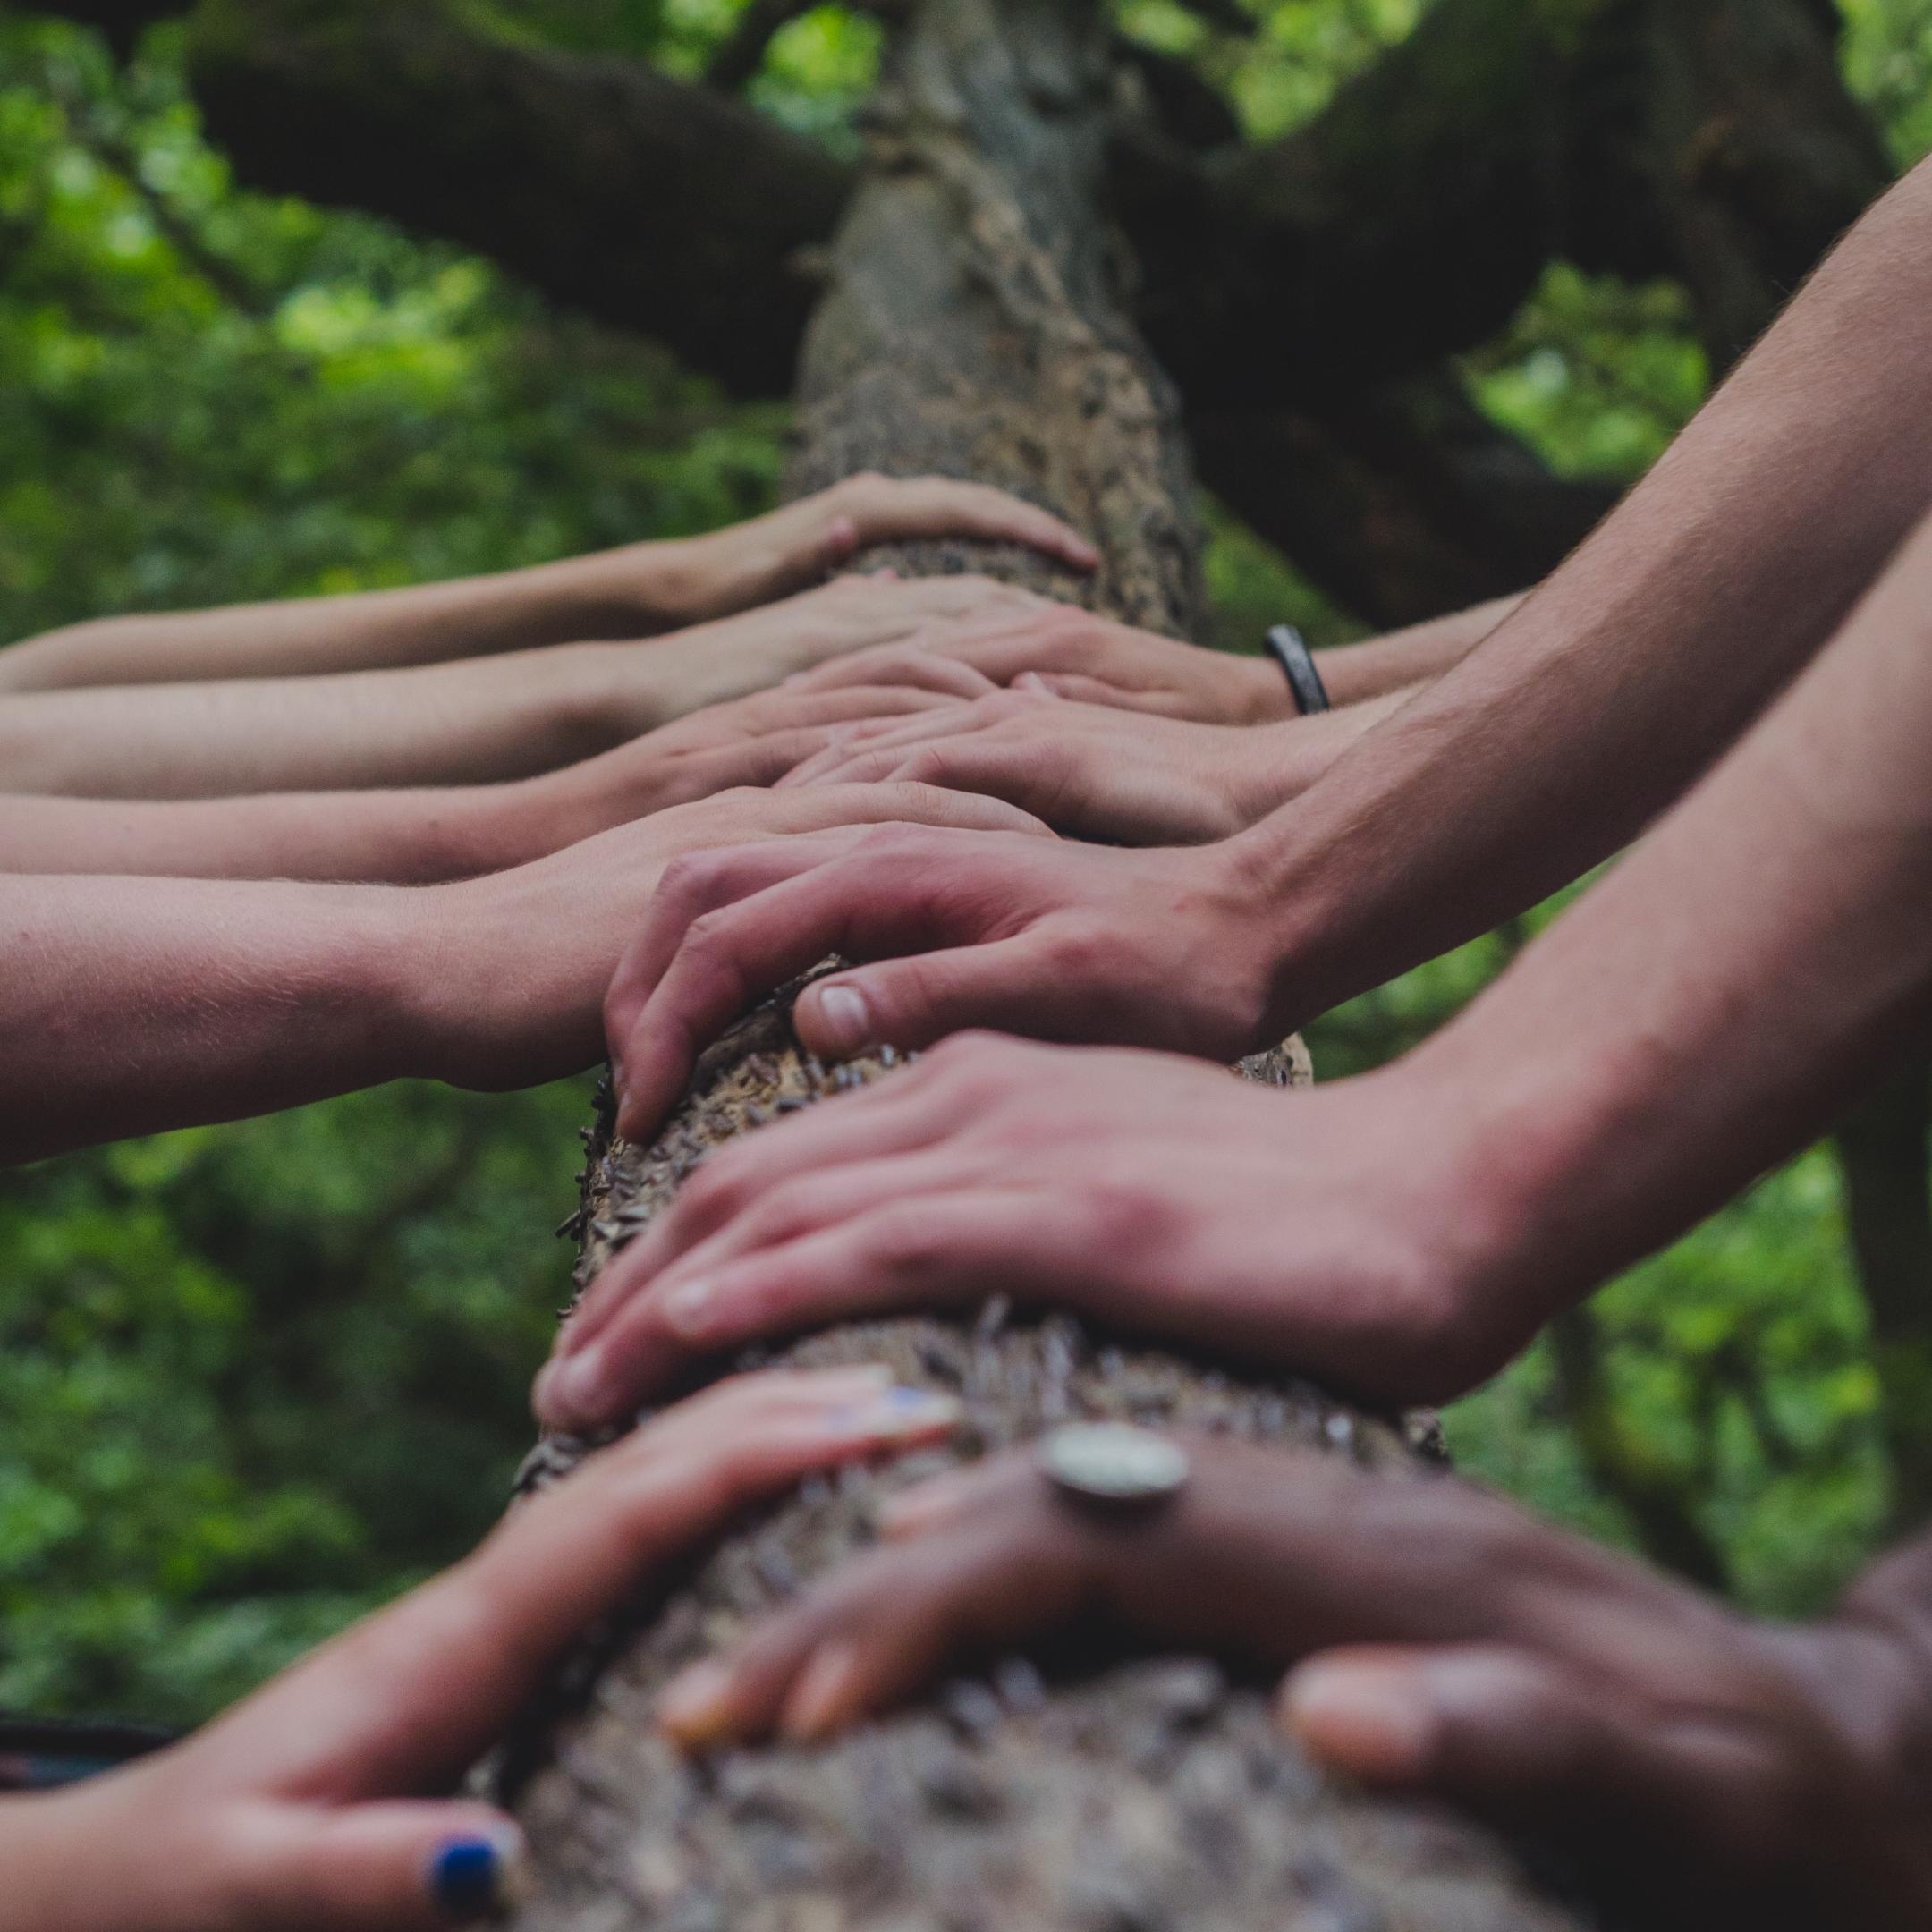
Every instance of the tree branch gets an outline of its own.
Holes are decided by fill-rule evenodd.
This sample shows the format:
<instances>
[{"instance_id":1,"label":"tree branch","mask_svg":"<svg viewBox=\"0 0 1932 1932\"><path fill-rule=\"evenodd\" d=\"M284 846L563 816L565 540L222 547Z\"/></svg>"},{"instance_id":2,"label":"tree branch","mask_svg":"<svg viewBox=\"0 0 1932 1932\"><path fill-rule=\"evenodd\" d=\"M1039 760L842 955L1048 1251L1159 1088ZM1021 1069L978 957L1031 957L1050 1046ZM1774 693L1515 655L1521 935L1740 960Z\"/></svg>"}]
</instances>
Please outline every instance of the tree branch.
<instances>
[{"instance_id":1,"label":"tree branch","mask_svg":"<svg viewBox=\"0 0 1932 1932\"><path fill-rule=\"evenodd\" d=\"M1443 374L1400 386L1385 386L1320 415L1282 410L1258 414L1233 411L1195 411L1189 424L1202 479L1259 535L1283 548L1326 592L1362 617L1383 626L1411 623L1523 589L1548 573L1614 505L1618 490L1605 482L1557 479L1531 451L1481 416L1452 377Z\"/></svg>"},{"instance_id":2,"label":"tree branch","mask_svg":"<svg viewBox=\"0 0 1932 1932\"><path fill-rule=\"evenodd\" d=\"M209 130L251 185L366 208L487 252L553 296L661 340L741 394L784 392L813 295L797 251L828 237L851 186L846 165L742 104L622 60L568 55L484 38L444 0L394 0L375 8L331 0L208 0L190 20L191 78Z\"/></svg>"}]
</instances>

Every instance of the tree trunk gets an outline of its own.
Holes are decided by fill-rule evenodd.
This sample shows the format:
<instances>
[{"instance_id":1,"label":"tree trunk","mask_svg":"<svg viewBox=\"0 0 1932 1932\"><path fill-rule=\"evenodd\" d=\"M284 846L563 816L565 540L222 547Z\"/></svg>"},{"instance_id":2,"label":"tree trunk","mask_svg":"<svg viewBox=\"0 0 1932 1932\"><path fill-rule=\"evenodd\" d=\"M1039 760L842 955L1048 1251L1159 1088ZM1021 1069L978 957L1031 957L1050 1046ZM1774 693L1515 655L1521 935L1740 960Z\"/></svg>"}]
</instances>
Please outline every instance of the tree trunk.
<instances>
[{"instance_id":1,"label":"tree trunk","mask_svg":"<svg viewBox=\"0 0 1932 1932\"><path fill-rule=\"evenodd\" d=\"M883 1359L906 1381L962 1394L970 1419L954 1448L813 1485L726 1541L666 1603L648 1606L588 1649L492 1773L530 1834L540 1889L516 1921L527 1932L882 1928L1251 1927L1553 1928L1575 1922L1533 1894L1503 1849L1476 1831L1350 1795L1320 1781L1273 1728L1264 1686L1232 1683L1206 1660L1170 1658L1052 1673L1018 1659L823 1750L744 1750L707 1765L683 1764L653 1733L649 1699L665 1679L864 1540L877 1497L917 1472L1030 1436L1070 1416L1116 1416L1221 1428L1402 1469L1428 1433L1352 1413L1299 1383L1270 1382L1089 1335L1063 1316L1016 1322L995 1301L972 1323L928 1318L844 1327L784 1352L804 1363ZM1082 0L927 0L874 118L872 165L844 220L803 361L796 488L860 468L953 470L1023 490L1091 530L1107 558L1089 597L1135 623L1184 631L1199 614L1196 537L1174 402L1120 306L1118 248L1095 213L1108 71L1105 41ZM842 1087L889 1075L893 1055L832 1070L800 1055L781 1000L744 1022L708 1055L677 1116L648 1148L594 1132L586 1183L580 1281L650 1217L708 1147ZM1018 552L995 560L1002 574L1062 592L1076 588ZM1308 1074L1294 1043L1244 1069L1284 1086ZM571 1465L585 1445L552 1437L531 1460L531 1485ZM899 568L946 569L968 561L940 545L892 554Z\"/></svg>"},{"instance_id":2,"label":"tree trunk","mask_svg":"<svg viewBox=\"0 0 1932 1932\"><path fill-rule=\"evenodd\" d=\"M1916 1054L1854 1107L1835 1132L1835 1148L1844 1183L1849 1234L1870 1321L1872 1353L1881 1395L1883 1429L1892 1471L1891 1520L1902 1530L1923 1522L1932 1511L1932 1064Z\"/></svg>"}]
</instances>

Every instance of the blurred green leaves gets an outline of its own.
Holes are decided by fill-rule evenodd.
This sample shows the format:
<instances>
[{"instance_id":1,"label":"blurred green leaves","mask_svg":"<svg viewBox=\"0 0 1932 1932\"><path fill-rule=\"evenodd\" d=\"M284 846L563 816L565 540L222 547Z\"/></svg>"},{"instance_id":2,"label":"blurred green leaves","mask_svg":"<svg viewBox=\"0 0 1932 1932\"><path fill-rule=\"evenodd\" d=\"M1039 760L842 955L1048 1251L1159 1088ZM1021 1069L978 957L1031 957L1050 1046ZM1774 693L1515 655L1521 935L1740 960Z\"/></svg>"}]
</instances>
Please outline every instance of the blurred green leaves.
<instances>
[{"instance_id":1,"label":"blurred green leaves","mask_svg":"<svg viewBox=\"0 0 1932 1932\"><path fill-rule=\"evenodd\" d=\"M529 1431L523 1392L566 1290L567 1252L547 1232L566 1210L584 1091L577 1085L494 1100L399 1087L268 1121L130 1143L0 1178L0 1702L191 1721L471 1540L490 1521ZM357 589L483 570L725 521L768 501L782 459L783 411L732 405L654 349L554 313L482 262L360 217L238 192L199 134L164 32L121 74L89 35L14 15L0 18L0 637L107 611ZM1659 1485L1749 1601L1785 1609L1812 1604L1853 1565L1884 1522L1887 1487L1878 1393L1833 1166L1812 1154L1606 1292L1588 1338L1611 1428L1579 1429L1575 1362L1546 1344L1448 1419L1464 1465L1605 1536L1640 1542L1630 1481ZM1634 478L1699 403L1708 377L1678 291L1585 276L1558 263L1505 333L1466 363L1480 402L1563 471ZM1120 0L1123 27L1214 77L1257 136L1295 124L1415 22L1420 0L1233 0L1195 12L1165 0ZM1318 1063L1331 1078L1401 1052L1481 989L1552 908L1349 1005L1314 1030ZM864 13L818 6L778 33L750 89L763 106L824 140L851 143L851 110L876 74L880 30ZM739 17L733 0L548 0L490 17L564 50L703 68ZM1932 148L1932 0L1846 0L1848 71L1883 112L1902 157ZM1358 632L1263 544L1222 518L1208 562L1224 641L1247 643L1286 615L1325 641Z\"/></svg>"}]
</instances>

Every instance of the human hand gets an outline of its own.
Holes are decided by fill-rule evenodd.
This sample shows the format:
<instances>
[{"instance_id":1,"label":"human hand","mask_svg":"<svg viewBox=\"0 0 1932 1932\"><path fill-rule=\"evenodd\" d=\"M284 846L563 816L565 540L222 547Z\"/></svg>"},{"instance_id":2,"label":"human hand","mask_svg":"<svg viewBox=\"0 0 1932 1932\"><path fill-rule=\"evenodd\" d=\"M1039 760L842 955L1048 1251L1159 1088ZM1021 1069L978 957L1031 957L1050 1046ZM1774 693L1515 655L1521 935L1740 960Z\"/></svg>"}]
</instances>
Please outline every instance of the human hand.
<instances>
[{"instance_id":1,"label":"human hand","mask_svg":"<svg viewBox=\"0 0 1932 1932\"><path fill-rule=\"evenodd\" d=\"M990 1026L1038 1038L1149 1045L1227 1061L1266 1043L1276 945L1267 900L1238 841L1202 848L1134 851L904 827L694 854L668 869L611 982L605 1022L618 1086L620 1131L634 1139L649 1131L681 1091L699 1053L749 1004L832 953L869 962L808 986L793 1008L793 1025L809 1050L839 1059L879 1044L916 1048L963 1027ZM780 800L814 799L818 787L773 792Z\"/></svg>"},{"instance_id":2,"label":"human hand","mask_svg":"<svg viewBox=\"0 0 1932 1932\"><path fill-rule=\"evenodd\" d=\"M1242 724L1286 719L1295 715L1285 681L1272 661L1223 653L1126 626L1076 606L1036 599L1023 607L987 606L953 614L863 657L801 674L796 681L805 688L822 689L850 679L886 682L920 653L942 655L979 670L996 684L1052 692L1062 697L1208 724Z\"/></svg>"},{"instance_id":3,"label":"human hand","mask_svg":"<svg viewBox=\"0 0 1932 1932\"><path fill-rule=\"evenodd\" d=\"M767 1733L816 1740L915 1691L955 1657L1008 1648L1093 1616L1156 1642L1201 1646L1272 1669L1298 1665L1281 1693L1282 1721L1317 1761L1371 1787L1454 1801L1504 1826L1566 1844L1620 1885L1652 1883L1642 1922L1859 1928L1861 1932L1901 1932L1932 1922L1932 1657L1895 1624L1852 1613L1806 1629L1766 1626L1454 1480L1369 1475L1340 1462L1219 1439L1187 1439L1191 1474L1177 1497L1148 1515L1106 1518L1056 1496L1030 1452L1015 1453L904 1493L887 1506L885 1543L758 1627L724 1659L699 1665L665 1691L661 1716L673 1734L698 1747Z\"/></svg>"},{"instance_id":4,"label":"human hand","mask_svg":"<svg viewBox=\"0 0 1932 1932\"><path fill-rule=\"evenodd\" d=\"M869 472L853 475L813 496L791 503L759 517L691 539L636 547L653 579L653 599L668 623L694 623L766 603L812 584L869 547L922 538L962 538L1030 547L1074 572L1090 572L1100 560L1094 547L1062 520L1030 503L987 485L939 477L894 478Z\"/></svg>"},{"instance_id":5,"label":"human hand","mask_svg":"<svg viewBox=\"0 0 1932 1932\"><path fill-rule=\"evenodd\" d=\"M824 748L795 763L777 782L780 787L905 779L1001 798L1029 809L1067 835L1121 843L1172 845L1211 842L1243 830L1297 789L1295 728L1206 724L1135 709L1068 701L1044 689L1014 689L909 717L885 715L834 727Z\"/></svg>"},{"instance_id":6,"label":"human hand","mask_svg":"<svg viewBox=\"0 0 1932 1932\"><path fill-rule=\"evenodd\" d=\"M641 649L631 644L579 647L590 660L592 676L583 682L594 715L591 729L629 738L699 709L762 690L842 656L898 645L938 624L969 617L1011 622L1031 611L1054 607L1033 594L982 576L954 574L903 579L882 573L844 576L793 597L674 633ZM932 685L937 676L929 659L919 671L874 680L837 681Z\"/></svg>"},{"instance_id":7,"label":"human hand","mask_svg":"<svg viewBox=\"0 0 1932 1932\"><path fill-rule=\"evenodd\" d=\"M1464 1392L1530 1339L1545 1310L1492 1287L1489 1181L1456 1131L1457 1098L1384 1073L1292 1097L1170 1055L1046 1047L981 1034L950 1039L904 1072L773 1125L707 1157L654 1222L609 1262L564 1327L533 1395L538 1414L554 1426L584 1428L626 1412L697 1360L774 1336L888 1313L975 1303L995 1292L1300 1370L1387 1403L1441 1399Z\"/></svg>"},{"instance_id":8,"label":"human hand","mask_svg":"<svg viewBox=\"0 0 1932 1932\"><path fill-rule=\"evenodd\" d=\"M489 789L508 827L504 845L514 853L503 863L522 862L648 814L739 788L769 786L854 724L900 721L934 710L962 708L972 697L996 689L969 668L934 658L923 681L906 680L883 686L850 685L826 691L770 690L706 708L604 753L535 778Z\"/></svg>"},{"instance_id":9,"label":"human hand","mask_svg":"<svg viewBox=\"0 0 1932 1932\"><path fill-rule=\"evenodd\" d=\"M822 1468L942 1436L957 1417L953 1402L892 1387L886 1371L856 1368L740 1377L674 1408L512 1513L469 1559L311 1656L183 1744L64 1792L0 1801L8 1881L0 1912L4 1932L403 1932L487 1916L513 1893L521 1847L515 1823L494 1807L446 1794L531 1696L570 1642L671 1561L723 1529L739 1511Z\"/></svg>"},{"instance_id":10,"label":"human hand","mask_svg":"<svg viewBox=\"0 0 1932 1932\"><path fill-rule=\"evenodd\" d=\"M759 839L770 849L802 834L850 842L869 826L894 822L996 833L1019 843L1046 843L1046 827L1000 801L919 786L850 786L778 793L767 789L737 789L664 809L508 870L394 895L399 959L385 974L401 986L385 1004L400 1007L407 1038L382 1056L393 1073L419 1074L483 1090L500 1090L561 1077L602 1058L601 1008L609 985L667 868L707 848Z\"/></svg>"}]
</instances>

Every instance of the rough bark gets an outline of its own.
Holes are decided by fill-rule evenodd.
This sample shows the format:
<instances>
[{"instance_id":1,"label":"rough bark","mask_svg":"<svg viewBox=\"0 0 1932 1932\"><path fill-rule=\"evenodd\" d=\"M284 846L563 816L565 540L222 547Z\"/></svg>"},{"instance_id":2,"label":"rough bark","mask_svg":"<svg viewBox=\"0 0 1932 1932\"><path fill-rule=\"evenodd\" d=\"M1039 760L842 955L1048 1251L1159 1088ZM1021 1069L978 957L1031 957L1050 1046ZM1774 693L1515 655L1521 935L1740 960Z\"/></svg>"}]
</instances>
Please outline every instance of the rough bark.
<instances>
[{"instance_id":1,"label":"rough bark","mask_svg":"<svg viewBox=\"0 0 1932 1932\"><path fill-rule=\"evenodd\" d=\"M532 1840L539 1893L517 1920L523 1932L629 1928L1007 1928L1215 1927L1559 1928L1577 1923L1536 1894L1505 1850L1470 1826L1352 1795L1318 1778L1270 1724L1266 1691L1199 1658L1124 1658L1080 1642L942 1688L922 1704L823 1750L757 1749L683 1764L653 1734L650 1699L665 1679L866 1539L878 1497L916 1474L1031 1436L1065 1418L1106 1415L1225 1429L1427 1479L1418 1435L1336 1405L1310 1388L1090 1333L1061 1315L1016 1320L996 1301L973 1318L868 1323L815 1337L784 1352L796 1361L886 1360L905 1381L961 1394L970 1419L951 1447L805 1488L725 1541L671 1596L601 1635L495 1770ZM875 160L832 254L829 287L807 342L794 484L803 489L853 467L947 468L1025 490L1093 529L1106 553L1097 601L1140 622L1183 631L1198 612L1195 540L1173 398L1116 302L1118 256L1091 212L1103 158L1097 106L1106 64L1088 12L1072 0L928 0L874 121ZM678 1114L649 1148L592 1135L579 1279L649 1220L708 1147L846 1086L891 1075L892 1055L831 1070L800 1054L781 999L708 1053ZM1293 1044L1245 1070L1284 1085L1308 1073ZM532 1461L532 1483L570 1465L584 1445L552 1438ZM892 553L902 569L945 567L943 547ZM997 566L1036 584L1051 579L1017 553Z\"/></svg>"}]
</instances>

